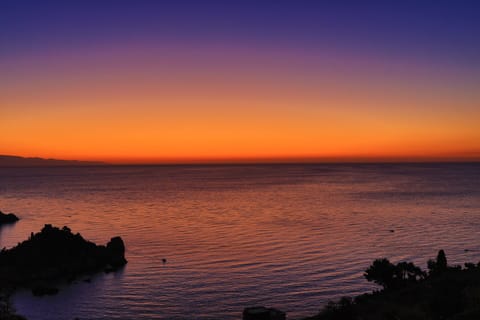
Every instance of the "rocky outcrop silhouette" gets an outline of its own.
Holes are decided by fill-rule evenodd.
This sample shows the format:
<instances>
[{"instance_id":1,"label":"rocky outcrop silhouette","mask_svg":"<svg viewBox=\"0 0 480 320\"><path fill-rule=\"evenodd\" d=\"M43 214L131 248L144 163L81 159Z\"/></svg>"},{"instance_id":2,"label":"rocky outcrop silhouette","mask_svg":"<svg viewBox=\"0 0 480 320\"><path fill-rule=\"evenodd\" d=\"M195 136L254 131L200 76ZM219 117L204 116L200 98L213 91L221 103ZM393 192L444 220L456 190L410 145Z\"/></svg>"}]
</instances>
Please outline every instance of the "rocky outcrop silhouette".
<instances>
[{"instance_id":1,"label":"rocky outcrop silhouette","mask_svg":"<svg viewBox=\"0 0 480 320\"><path fill-rule=\"evenodd\" d=\"M11 213L7 214L0 211L0 227L3 223L4 224L14 223L18 221L19 219L15 214Z\"/></svg>"},{"instance_id":2,"label":"rocky outcrop silhouette","mask_svg":"<svg viewBox=\"0 0 480 320\"><path fill-rule=\"evenodd\" d=\"M242 319L245 320L286 320L286 313L274 308L267 308L263 306L258 306L254 307L249 307L244 309Z\"/></svg>"},{"instance_id":3,"label":"rocky outcrop silhouette","mask_svg":"<svg viewBox=\"0 0 480 320\"><path fill-rule=\"evenodd\" d=\"M128 263L124 256L125 250L123 240L119 237L114 237L105 247L86 240L78 233L74 235L68 227L59 228L48 224L37 234L32 233L29 239L22 242L10 249L3 249L0 253L0 287L16 288L21 287L31 288L34 294L39 295L56 293L54 283L63 280L72 280L81 275L105 270L114 271Z\"/></svg>"}]
</instances>

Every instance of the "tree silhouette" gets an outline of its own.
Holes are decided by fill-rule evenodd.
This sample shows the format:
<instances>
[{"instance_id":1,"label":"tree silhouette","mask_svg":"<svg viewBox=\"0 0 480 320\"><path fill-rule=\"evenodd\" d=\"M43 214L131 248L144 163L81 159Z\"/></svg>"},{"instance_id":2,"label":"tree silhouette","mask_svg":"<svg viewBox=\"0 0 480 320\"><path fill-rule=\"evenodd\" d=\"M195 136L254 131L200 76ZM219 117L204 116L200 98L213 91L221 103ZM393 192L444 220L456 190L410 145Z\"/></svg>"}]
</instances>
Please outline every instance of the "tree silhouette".
<instances>
[{"instance_id":1,"label":"tree silhouette","mask_svg":"<svg viewBox=\"0 0 480 320\"><path fill-rule=\"evenodd\" d=\"M428 260L427 265L429 270L429 274L433 275L442 273L444 271L448 269L447 259L444 250L439 250L436 260Z\"/></svg>"},{"instance_id":2,"label":"tree silhouette","mask_svg":"<svg viewBox=\"0 0 480 320\"><path fill-rule=\"evenodd\" d=\"M386 288L392 287L394 284L394 279L396 270L395 265L393 265L388 259L385 258L381 259L376 259L370 267L365 271L364 275L367 280L378 284Z\"/></svg>"},{"instance_id":3,"label":"tree silhouette","mask_svg":"<svg viewBox=\"0 0 480 320\"><path fill-rule=\"evenodd\" d=\"M446 256L444 250L439 250L437 257L437 268L440 270L446 270L447 268L447 261Z\"/></svg>"}]
</instances>

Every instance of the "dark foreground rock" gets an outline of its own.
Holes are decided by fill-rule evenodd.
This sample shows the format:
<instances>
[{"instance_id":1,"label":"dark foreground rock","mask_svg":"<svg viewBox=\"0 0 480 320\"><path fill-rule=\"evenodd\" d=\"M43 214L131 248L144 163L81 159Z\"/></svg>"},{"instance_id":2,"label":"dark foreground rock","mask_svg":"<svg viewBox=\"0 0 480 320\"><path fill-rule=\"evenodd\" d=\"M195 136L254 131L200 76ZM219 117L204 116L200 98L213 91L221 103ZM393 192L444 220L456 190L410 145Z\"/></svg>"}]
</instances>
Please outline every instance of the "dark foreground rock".
<instances>
[{"instance_id":1,"label":"dark foreground rock","mask_svg":"<svg viewBox=\"0 0 480 320\"><path fill-rule=\"evenodd\" d=\"M0 319L3 320L26 320L26 318L20 315L16 314L14 309L11 305L9 298L9 293L5 292L2 289L0 292Z\"/></svg>"},{"instance_id":2,"label":"dark foreground rock","mask_svg":"<svg viewBox=\"0 0 480 320\"><path fill-rule=\"evenodd\" d=\"M255 307L249 307L244 309L243 314L243 320L285 320L286 318L286 313L274 308L268 308L261 306L257 306Z\"/></svg>"},{"instance_id":3,"label":"dark foreground rock","mask_svg":"<svg viewBox=\"0 0 480 320\"><path fill-rule=\"evenodd\" d=\"M43 286L44 285L39 285L32 288L32 294L36 296L53 295L57 294L59 291L59 289L55 287Z\"/></svg>"},{"instance_id":4,"label":"dark foreground rock","mask_svg":"<svg viewBox=\"0 0 480 320\"><path fill-rule=\"evenodd\" d=\"M14 223L18 221L19 219L15 214L11 213L7 214L0 211L0 225L5 224Z\"/></svg>"},{"instance_id":5,"label":"dark foreground rock","mask_svg":"<svg viewBox=\"0 0 480 320\"><path fill-rule=\"evenodd\" d=\"M23 287L32 289L35 295L54 294L58 291L55 287L55 283L64 280L72 280L83 274L93 273L107 269L113 271L123 266L127 263L124 255L125 249L124 243L120 237L114 237L105 247L86 240L79 234L73 234L68 227L58 228L48 224L38 233L32 233L29 239L20 243L16 247L9 249L3 249L0 253L0 288L12 288Z\"/></svg>"}]
</instances>

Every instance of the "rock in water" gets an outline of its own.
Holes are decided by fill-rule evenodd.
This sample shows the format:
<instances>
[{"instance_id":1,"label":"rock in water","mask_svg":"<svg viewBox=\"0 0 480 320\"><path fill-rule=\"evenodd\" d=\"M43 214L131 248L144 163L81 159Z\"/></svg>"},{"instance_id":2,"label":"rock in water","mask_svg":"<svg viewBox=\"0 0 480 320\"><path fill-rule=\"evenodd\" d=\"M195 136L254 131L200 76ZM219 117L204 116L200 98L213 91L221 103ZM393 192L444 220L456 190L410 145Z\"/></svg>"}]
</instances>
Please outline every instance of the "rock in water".
<instances>
[{"instance_id":1,"label":"rock in water","mask_svg":"<svg viewBox=\"0 0 480 320\"><path fill-rule=\"evenodd\" d=\"M85 239L79 234L73 234L68 227L58 228L48 224L38 233L32 234L29 239L19 243L16 247L0 251L0 287L14 287L21 286L31 288L38 287L39 283L49 285L49 283L61 280L74 279L82 274L101 271L108 266L114 271L127 263L124 255L125 249L123 241L120 237L114 237L106 246L98 245ZM46 290L37 290L41 293Z\"/></svg>"},{"instance_id":2,"label":"rock in water","mask_svg":"<svg viewBox=\"0 0 480 320\"><path fill-rule=\"evenodd\" d=\"M125 265L127 262L124 256L125 250L125 246L123 240L119 236L111 238L111 239L107 244L107 253L109 257L110 263L112 267L116 268Z\"/></svg>"},{"instance_id":3,"label":"rock in water","mask_svg":"<svg viewBox=\"0 0 480 320\"><path fill-rule=\"evenodd\" d=\"M12 213L6 214L1 211L0 212L0 225L10 223L14 223L18 221L19 219L16 215Z\"/></svg>"}]
</instances>

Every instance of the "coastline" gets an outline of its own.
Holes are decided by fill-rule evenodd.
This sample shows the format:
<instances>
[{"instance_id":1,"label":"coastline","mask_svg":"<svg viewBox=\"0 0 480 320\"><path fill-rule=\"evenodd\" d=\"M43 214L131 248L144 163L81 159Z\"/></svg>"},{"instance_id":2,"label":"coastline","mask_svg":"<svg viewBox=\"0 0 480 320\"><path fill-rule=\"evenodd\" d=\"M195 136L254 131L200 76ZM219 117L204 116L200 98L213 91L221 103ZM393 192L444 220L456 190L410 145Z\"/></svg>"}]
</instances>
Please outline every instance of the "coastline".
<instances>
[{"instance_id":1,"label":"coastline","mask_svg":"<svg viewBox=\"0 0 480 320\"><path fill-rule=\"evenodd\" d=\"M414 320L429 319L471 320L480 318L480 263L466 263L462 266L458 265L448 265L445 253L440 249L436 259L428 260L428 271L424 271L410 263L401 262L396 265L391 264L387 259L378 259L367 269L364 275L366 279L383 286L380 290L354 297L345 297L335 302L329 302L319 314L302 320L332 320L365 319L377 320L384 319L410 319Z\"/></svg>"}]
</instances>

